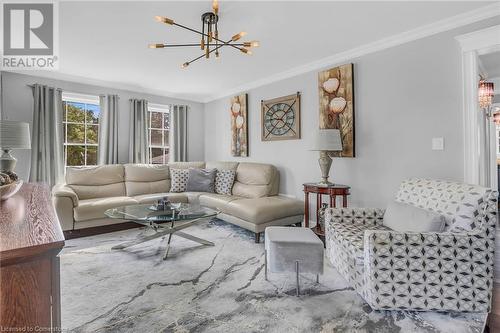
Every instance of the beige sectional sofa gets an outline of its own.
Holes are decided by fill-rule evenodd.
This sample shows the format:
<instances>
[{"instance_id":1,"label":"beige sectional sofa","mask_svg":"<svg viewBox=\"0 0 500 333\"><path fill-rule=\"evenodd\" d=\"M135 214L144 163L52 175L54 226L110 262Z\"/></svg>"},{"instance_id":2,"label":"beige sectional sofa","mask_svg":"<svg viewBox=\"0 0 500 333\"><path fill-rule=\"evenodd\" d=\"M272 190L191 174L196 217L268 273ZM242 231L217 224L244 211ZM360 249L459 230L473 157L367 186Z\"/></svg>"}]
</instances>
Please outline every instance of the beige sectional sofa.
<instances>
[{"instance_id":1,"label":"beige sectional sofa","mask_svg":"<svg viewBox=\"0 0 500 333\"><path fill-rule=\"evenodd\" d=\"M119 206L140 203L152 203L166 195L173 202L193 202L198 201L201 205L220 210L219 218L254 232L257 243L260 233L269 225L290 225L303 222L304 206L302 201L278 195L279 187L279 171L273 166L268 164L228 162L179 162L165 165L125 164L68 168L66 172L65 183L56 185L53 190L53 201L63 230L68 231L124 222L105 217L104 210ZM194 192L173 193L169 192L171 184L170 175L170 168L207 168L230 169L237 172L231 195L223 195L214 193Z\"/></svg>"}]
</instances>

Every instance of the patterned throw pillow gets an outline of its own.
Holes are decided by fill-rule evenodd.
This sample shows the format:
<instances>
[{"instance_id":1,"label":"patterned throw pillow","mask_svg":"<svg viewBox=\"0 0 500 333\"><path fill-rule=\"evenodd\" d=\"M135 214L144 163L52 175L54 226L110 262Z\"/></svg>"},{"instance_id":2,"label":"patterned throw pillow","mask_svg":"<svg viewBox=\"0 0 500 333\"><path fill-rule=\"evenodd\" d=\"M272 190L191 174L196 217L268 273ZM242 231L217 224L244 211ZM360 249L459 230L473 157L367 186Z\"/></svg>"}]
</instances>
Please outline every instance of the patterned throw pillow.
<instances>
[{"instance_id":1,"label":"patterned throw pillow","mask_svg":"<svg viewBox=\"0 0 500 333\"><path fill-rule=\"evenodd\" d=\"M231 195L232 193L232 189L236 174L237 173L233 170L228 170L218 169L216 174L215 185L215 192L219 194Z\"/></svg>"},{"instance_id":2,"label":"patterned throw pillow","mask_svg":"<svg viewBox=\"0 0 500 333\"><path fill-rule=\"evenodd\" d=\"M171 185L170 192L177 193L181 192L185 192L188 180L189 174L189 169L172 169L174 168L170 169L171 179Z\"/></svg>"}]
</instances>

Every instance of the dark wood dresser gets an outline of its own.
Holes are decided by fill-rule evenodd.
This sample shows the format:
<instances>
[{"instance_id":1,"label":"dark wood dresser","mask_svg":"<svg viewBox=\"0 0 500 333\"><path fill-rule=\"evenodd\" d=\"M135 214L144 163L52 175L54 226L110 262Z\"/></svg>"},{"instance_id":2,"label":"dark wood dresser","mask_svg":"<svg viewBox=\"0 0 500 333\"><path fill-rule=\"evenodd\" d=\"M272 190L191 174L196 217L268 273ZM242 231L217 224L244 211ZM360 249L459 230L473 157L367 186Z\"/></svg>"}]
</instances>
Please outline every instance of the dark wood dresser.
<instances>
[{"instance_id":1,"label":"dark wood dresser","mask_svg":"<svg viewBox=\"0 0 500 333\"><path fill-rule=\"evenodd\" d=\"M38 184L24 184L18 193L7 200L0 202L0 332L60 332L60 312L59 261L58 254L64 245L64 237L52 204L50 191L47 186Z\"/></svg>"}]
</instances>

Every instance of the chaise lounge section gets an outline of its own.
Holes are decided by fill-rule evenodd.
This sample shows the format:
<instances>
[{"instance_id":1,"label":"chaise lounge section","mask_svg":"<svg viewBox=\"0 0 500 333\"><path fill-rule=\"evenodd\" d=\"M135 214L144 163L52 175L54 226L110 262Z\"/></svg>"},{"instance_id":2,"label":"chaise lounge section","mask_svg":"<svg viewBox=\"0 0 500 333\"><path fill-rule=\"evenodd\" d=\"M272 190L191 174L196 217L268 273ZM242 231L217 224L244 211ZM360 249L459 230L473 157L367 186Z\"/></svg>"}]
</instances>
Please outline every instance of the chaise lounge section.
<instances>
[{"instance_id":1,"label":"chaise lounge section","mask_svg":"<svg viewBox=\"0 0 500 333\"><path fill-rule=\"evenodd\" d=\"M304 216L304 206L302 201L278 195L279 189L279 172L273 165L257 163L219 162L177 162L166 165L122 164L91 167L71 167L66 170L65 183L56 185L53 190L53 200L59 220L64 231L70 231L125 222L105 217L105 210L119 206L142 203L153 203L163 197L167 197L173 202L198 202L202 205L220 211L219 218L254 232L256 242L260 242L260 234L269 225L289 225L301 223ZM176 193L170 192L171 186L170 169L185 169L188 168L215 168L235 171L236 176L232 189L232 195L200 192L186 192Z\"/></svg>"}]
</instances>

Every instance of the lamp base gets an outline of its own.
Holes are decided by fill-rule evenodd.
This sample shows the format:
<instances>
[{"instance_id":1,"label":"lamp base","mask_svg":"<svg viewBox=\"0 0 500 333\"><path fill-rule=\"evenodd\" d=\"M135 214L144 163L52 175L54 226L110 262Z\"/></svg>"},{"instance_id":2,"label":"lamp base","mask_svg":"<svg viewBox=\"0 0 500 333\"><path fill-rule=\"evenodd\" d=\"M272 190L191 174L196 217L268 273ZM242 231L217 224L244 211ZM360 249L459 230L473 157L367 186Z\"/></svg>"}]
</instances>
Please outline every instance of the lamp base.
<instances>
[{"instance_id":1,"label":"lamp base","mask_svg":"<svg viewBox=\"0 0 500 333\"><path fill-rule=\"evenodd\" d=\"M9 171L13 172L16 164L17 163L17 159L13 156L11 154L11 149L3 149L3 153L0 157L0 171Z\"/></svg>"},{"instance_id":2,"label":"lamp base","mask_svg":"<svg viewBox=\"0 0 500 333\"><path fill-rule=\"evenodd\" d=\"M322 181L318 183L320 184L327 185L331 185L332 183L328 181L329 174L332 162L332 160L327 151L320 151L320 157L318 160L322 175Z\"/></svg>"}]
</instances>

